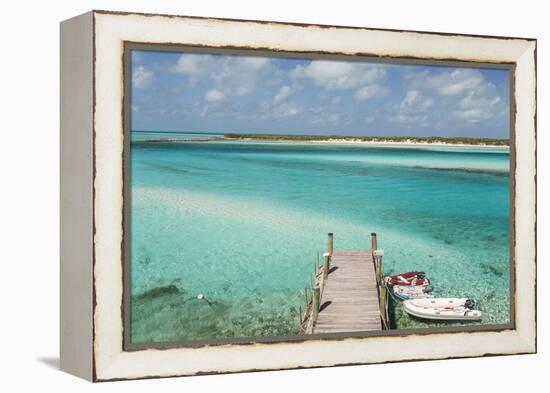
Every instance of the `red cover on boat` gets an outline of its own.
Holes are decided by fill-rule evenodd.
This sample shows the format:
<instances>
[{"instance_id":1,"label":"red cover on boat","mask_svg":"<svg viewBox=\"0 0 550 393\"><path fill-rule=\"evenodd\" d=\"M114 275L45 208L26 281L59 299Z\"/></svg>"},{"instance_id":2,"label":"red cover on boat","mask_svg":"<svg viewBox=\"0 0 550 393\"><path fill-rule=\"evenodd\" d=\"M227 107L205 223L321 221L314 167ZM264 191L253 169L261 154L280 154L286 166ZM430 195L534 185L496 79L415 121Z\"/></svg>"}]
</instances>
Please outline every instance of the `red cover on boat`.
<instances>
[{"instance_id":1,"label":"red cover on boat","mask_svg":"<svg viewBox=\"0 0 550 393\"><path fill-rule=\"evenodd\" d=\"M414 271L410 271L412 272L408 272L396 275L386 277L386 283L394 285L420 285L429 284L428 278L419 279L418 274L422 272Z\"/></svg>"}]
</instances>

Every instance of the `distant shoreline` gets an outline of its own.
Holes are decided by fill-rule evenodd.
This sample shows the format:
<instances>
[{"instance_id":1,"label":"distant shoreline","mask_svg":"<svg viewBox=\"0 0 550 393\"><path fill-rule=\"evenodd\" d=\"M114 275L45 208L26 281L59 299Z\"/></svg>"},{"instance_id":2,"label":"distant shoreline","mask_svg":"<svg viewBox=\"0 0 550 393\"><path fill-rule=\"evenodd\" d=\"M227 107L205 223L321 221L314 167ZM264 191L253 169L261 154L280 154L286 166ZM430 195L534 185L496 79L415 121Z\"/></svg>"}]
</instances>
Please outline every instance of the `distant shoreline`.
<instances>
[{"instance_id":1,"label":"distant shoreline","mask_svg":"<svg viewBox=\"0 0 550 393\"><path fill-rule=\"evenodd\" d=\"M425 137L363 137L341 136L300 136L261 134L256 135L252 134L224 134L224 139L229 140L258 141L256 142L290 142L340 144L360 144L383 145L414 146L447 146L470 147L474 146L483 147L509 147L509 140L505 139L475 138L463 138Z\"/></svg>"},{"instance_id":2,"label":"distant shoreline","mask_svg":"<svg viewBox=\"0 0 550 393\"><path fill-rule=\"evenodd\" d=\"M457 143L431 142L404 142L382 141L365 141L357 140L359 141L343 140L326 140L324 141L299 141L299 143L324 144L361 145L386 146L420 147L425 146L436 146L459 147L475 147L498 148L509 148L508 145L475 144ZM240 139L241 141L260 142L269 142L292 143L294 141L280 140L266 140L254 139Z\"/></svg>"},{"instance_id":3,"label":"distant shoreline","mask_svg":"<svg viewBox=\"0 0 550 393\"><path fill-rule=\"evenodd\" d=\"M224 133L210 132L202 132L180 131L162 131L152 130L154 131L148 130L132 130L129 132L134 133L156 134L195 134L200 135L198 134L207 135L224 135Z\"/></svg>"},{"instance_id":4,"label":"distant shoreline","mask_svg":"<svg viewBox=\"0 0 550 393\"><path fill-rule=\"evenodd\" d=\"M174 132L173 134L193 134L197 135L204 134L206 137L188 138L164 137L147 139L143 142L219 142L226 141L267 143L271 142L282 143L302 143L325 144L373 145L386 146L431 146L472 147L503 148L509 148L509 139L503 139L478 138L458 137L453 138L439 137L364 137L331 135L327 136L301 135L250 134L237 134L233 133L223 134L191 133L178 133ZM224 137L209 137L205 135L219 135Z\"/></svg>"}]
</instances>

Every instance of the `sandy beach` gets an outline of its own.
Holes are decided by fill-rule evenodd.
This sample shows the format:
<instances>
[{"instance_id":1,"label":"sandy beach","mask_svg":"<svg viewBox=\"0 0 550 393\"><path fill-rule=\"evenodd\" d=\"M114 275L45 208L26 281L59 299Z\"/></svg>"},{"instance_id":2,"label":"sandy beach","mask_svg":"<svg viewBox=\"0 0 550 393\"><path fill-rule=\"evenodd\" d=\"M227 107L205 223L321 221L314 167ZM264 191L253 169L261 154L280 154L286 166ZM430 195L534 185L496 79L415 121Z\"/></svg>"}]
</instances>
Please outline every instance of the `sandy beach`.
<instances>
[{"instance_id":1,"label":"sandy beach","mask_svg":"<svg viewBox=\"0 0 550 393\"><path fill-rule=\"evenodd\" d=\"M509 146L505 145L480 144L453 143L439 142L419 142L411 140L400 141L380 140L370 141L359 139L350 139L346 138L340 139L314 140L295 140L273 139L238 138L223 138L224 141L237 141L261 143L271 143L275 142L280 143L333 144L362 145L387 146L412 147L449 147L484 148L509 149Z\"/></svg>"},{"instance_id":2,"label":"sandy beach","mask_svg":"<svg viewBox=\"0 0 550 393\"><path fill-rule=\"evenodd\" d=\"M380 140L381 141L366 141L358 139L357 140L337 139L329 139L331 140L319 141L311 141L314 143L346 144L357 144L378 145L401 146L407 146L411 147L420 146L436 146L459 147L473 147L496 148L509 148L509 146L503 145L479 144L452 143L440 142L416 142L411 140L403 141L403 142Z\"/></svg>"}]
</instances>

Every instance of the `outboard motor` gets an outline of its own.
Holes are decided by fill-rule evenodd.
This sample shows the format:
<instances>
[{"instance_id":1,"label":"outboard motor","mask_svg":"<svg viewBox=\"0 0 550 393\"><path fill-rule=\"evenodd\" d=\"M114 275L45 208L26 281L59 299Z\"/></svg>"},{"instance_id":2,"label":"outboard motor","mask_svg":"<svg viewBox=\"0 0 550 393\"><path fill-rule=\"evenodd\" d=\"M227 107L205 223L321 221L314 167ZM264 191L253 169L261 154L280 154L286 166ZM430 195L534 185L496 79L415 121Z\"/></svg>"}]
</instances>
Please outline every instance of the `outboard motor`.
<instances>
[{"instance_id":1,"label":"outboard motor","mask_svg":"<svg viewBox=\"0 0 550 393\"><path fill-rule=\"evenodd\" d=\"M417 279L421 280L425 279L426 275L425 276L425 272L418 272L417 275Z\"/></svg>"},{"instance_id":2,"label":"outboard motor","mask_svg":"<svg viewBox=\"0 0 550 393\"><path fill-rule=\"evenodd\" d=\"M430 285L425 285L423 289L422 288L424 294L425 293L431 293L433 291L433 287Z\"/></svg>"},{"instance_id":3,"label":"outboard motor","mask_svg":"<svg viewBox=\"0 0 550 393\"><path fill-rule=\"evenodd\" d=\"M464 304L465 308L470 309L468 310L473 310L475 308L476 304L475 300L473 299L467 299Z\"/></svg>"}]
</instances>

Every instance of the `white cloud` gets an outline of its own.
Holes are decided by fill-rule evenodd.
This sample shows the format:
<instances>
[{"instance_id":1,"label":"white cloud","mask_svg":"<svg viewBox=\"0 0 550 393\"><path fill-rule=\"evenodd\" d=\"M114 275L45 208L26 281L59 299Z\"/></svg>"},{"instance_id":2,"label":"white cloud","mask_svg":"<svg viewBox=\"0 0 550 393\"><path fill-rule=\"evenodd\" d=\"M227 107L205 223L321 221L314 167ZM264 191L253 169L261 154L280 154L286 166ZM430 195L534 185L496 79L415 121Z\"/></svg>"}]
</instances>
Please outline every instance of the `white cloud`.
<instances>
[{"instance_id":1,"label":"white cloud","mask_svg":"<svg viewBox=\"0 0 550 393\"><path fill-rule=\"evenodd\" d=\"M299 65L294 68L291 73L291 77L295 79L305 78L310 79L317 85L327 90L348 89L353 89L382 80L386 74L385 66L364 63L324 60L314 60L306 65Z\"/></svg>"},{"instance_id":2,"label":"white cloud","mask_svg":"<svg viewBox=\"0 0 550 393\"><path fill-rule=\"evenodd\" d=\"M133 71L132 76L132 86L139 89L147 86L151 81L153 77L153 73L142 65L138 65Z\"/></svg>"},{"instance_id":3,"label":"white cloud","mask_svg":"<svg viewBox=\"0 0 550 393\"><path fill-rule=\"evenodd\" d=\"M171 68L173 72L187 75L194 81L198 80L208 75L212 68L215 67L216 60L213 55L201 54L184 54L179 57L177 64Z\"/></svg>"},{"instance_id":4,"label":"white cloud","mask_svg":"<svg viewBox=\"0 0 550 393\"><path fill-rule=\"evenodd\" d=\"M282 103L282 104L277 106L273 108L273 116L278 117L293 117L298 115L302 113L303 112L303 108L294 104L286 103Z\"/></svg>"},{"instance_id":5,"label":"white cloud","mask_svg":"<svg viewBox=\"0 0 550 393\"><path fill-rule=\"evenodd\" d=\"M447 71L435 73L424 70L420 72L413 72L406 75L405 79L412 81L412 86L418 89L430 89L434 90L439 94L443 96L457 96L469 90L477 88L485 83L483 75L479 70L470 68L458 68L451 71Z\"/></svg>"},{"instance_id":6,"label":"white cloud","mask_svg":"<svg viewBox=\"0 0 550 393\"><path fill-rule=\"evenodd\" d=\"M485 112L482 109L478 108L472 108L470 109L463 110L461 111L457 111L453 112L455 118L463 119L464 120L470 123L477 123L483 119L487 117Z\"/></svg>"},{"instance_id":7,"label":"white cloud","mask_svg":"<svg viewBox=\"0 0 550 393\"><path fill-rule=\"evenodd\" d=\"M343 118L343 114L339 113L330 112L330 109L326 108L317 108L321 110L314 112L314 116L311 116L310 119L311 123L315 125L322 125L328 123L332 125L336 124L340 124L348 121Z\"/></svg>"},{"instance_id":8,"label":"white cloud","mask_svg":"<svg viewBox=\"0 0 550 393\"><path fill-rule=\"evenodd\" d=\"M290 95L292 91L292 89L287 85L283 85L285 86L282 86L274 97L274 102L277 103L281 102L287 99Z\"/></svg>"},{"instance_id":9,"label":"white cloud","mask_svg":"<svg viewBox=\"0 0 550 393\"><path fill-rule=\"evenodd\" d=\"M206 92L204 99L209 102L216 102L221 101L225 99L225 95L219 90L214 88Z\"/></svg>"},{"instance_id":10,"label":"white cloud","mask_svg":"<svg viewBox=\"0 0 550 393\"><path fill-rule=\"evenodd\" d=\"M430 108L433 104L433 99L429 97L425 97L419 90L408 90L404 98L399 105L400 112L410 113L409 112L419 112L425 111Z\"/></svg>"},{"instance_id":11,"label":"white cloud","mask_svg":"<svg viewBox=\"0 0 550 393\"><path fill-rule=\"evenodd\" d=\"M417 102L420 95L420 92L417 90L409 90L400 105L400 108L404 109L412 106Z\"/></svg>"},{"instance_id":12,"label":"white cloud","mask_svg":"<svg viewBox=\"0 0 550 393\"><path fill-rule=\"evenodd\" d=\"M450 73L446 73L442 74L440 80L437 79L433 82L439 83L438 90L442 95L451 96L460 94L468 90L477 88L479 86L484 82L482 74L478 70L466 69L457 69Z\"/></svg>"},{"instance_id":13,"label":"white cloud","mask_svg":"<svg viewBox=\"0 0 550 393\"><path fill-rule=\"evenodd\" d=\"M273 78L273 73L271 59L266 58L235 56L225 57L222 64L212 73L212 78L215 82L218 88L229 94L234 94L238 96L242 96L250 93L254 91L259 83L271 83L270 78Z\"/></svg>"},{"instance_id":14,"label":"white cloud","mask_svg":"<svg viewBox=\"0 0 550 393\"><path fill-rule=\"evenodd\" d=\"M434 113L431 111L427 111L434 105L434 100L430 97L426 97L424 93L416 89L411 89L406 92L405 96L399 104L394 105L394 113L389 116L388 120L393 123L397 123L411 128L421 126L426 126L434 122Z\"/></svg>"},{"instance_id":15,"label":"white cloud","mask_svg":"<svg viewBox=\"0 0 550 393\"><path fill-rule=\"evenodd\" d=\"M483 92L475 91L469 91L463 98L462 97L458 103L460 108L467 108L485 106L494 106L500 103L501 97L489 94L479 94Z\"/></svg>"},{"instance_id":16,"label":"white cloud","mask_svg":"<svg viewBox=\"0 0 550 393\"><path fill-rule=\"evenodd\" d=\"M240 63L238 64L245 68L251 70L256 70L261 69L269 64L270 64L271 60L269 58L261 57L251 57L248 56L244 57L233 57Z\"/></svg>"},{"instance_id":17,"label":"white cloud","mask_svg":"<svg viewBox=\"0 0 550 393\"><path fill-rule=\"evenodd\" d=\"M191 83L195 83L199 80L203 79L210 80L219 91L223 92L225 96L235 95L242 96L250 93L255 90L257 85L260 80L268 80L269 72L271 63L271 59L267 58L242 56L217 56L205 54L184 54L179 57L177 64L172 67L170 71L186 75L190 78Z\"/></svg>"},{"instance_id":18,"label":"white cloud","mask_svg":"<svg viewBox=\"0 0 550 393\"><path fill-rule=\"evenodd\" d=\"M304 114L304 108L301 106L294 103L287 102L283 102L279 104L274 105L267 101L260 101L257 106L257 110L250 112L246 112L246 118L250 120L250 119L259 120L265 120L287 118L299 116Z\"/></svg>"},{"instance_id":19,"label":"white cloud","mask_svg":"<svg viewBox=\"0 0 550 393\"><path fill-rule=\"evenodd\" d=\"M496 87L491 83L483 81L474 88L469 89L462 94L455 107L452 113L455 118L460 119L472 124L475 124L485 120L495 120L503 117L507 112L507 104L497 92Z\"/></svg>"},{"instance_id":20,"label":"white cloud","mask_svg":"<svg viewBox=\"0 0 550 393\"><path fill-rule=\"evenodd\" d=\"M425 114L421 115L422 114L407 114L399 113L395 115L388 118L389 121L395 123L403 124L407 125L411 128L417 126L425 126L428 124L429 116Z\"/></svg>"},{"instance_id":21,"label":"white cloud","mask_svg":"<svg viewBox=\"0 0 550 393\"><path fill-rule=\"evenodd\" d=\"M371 85L369 86L365 86L357 90L354 95L354 99L359 102L365 101L372 98L386 95L388 91L387 89L381 86L377 85Z\"/></svg>"},{"instance_id":22,"label":"white cloud","mask_svg":"<svg viewBox=\"0 0 550 393\"><path fill-rule=\"evenodd\" d=\"M438 73L427 70L419 72L411 72L404 75L404 79L412 87L398 107L397 114L393 114L394 121L402 122L409 121L429 121L422 115L418 115L419 112L424 112L433 106L432 115L429 120L441 120L441 113L447 113L448 118L443 120L448 123L449 118L473 124L486 120L496 120L502 118L507 111L507 104L501 96L494 85L486 79L480 70L469 68L459 68Z\"/></svg>"},{"instance_id":23,"label":"white cloud","mask_svg":"<svg viewBox=\"0 0 550 393\"><path fill-rule=\"evenodd\" d=\"M332 98L331 101L332 104L335 105L339 104L341 102L341 98L340 96L336 96Z\"/></svg>"}]
</instances>

